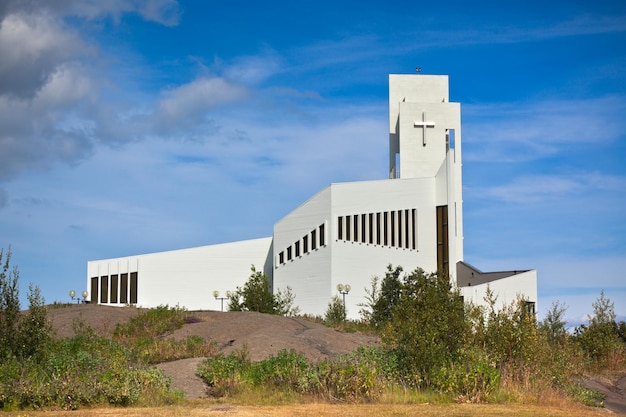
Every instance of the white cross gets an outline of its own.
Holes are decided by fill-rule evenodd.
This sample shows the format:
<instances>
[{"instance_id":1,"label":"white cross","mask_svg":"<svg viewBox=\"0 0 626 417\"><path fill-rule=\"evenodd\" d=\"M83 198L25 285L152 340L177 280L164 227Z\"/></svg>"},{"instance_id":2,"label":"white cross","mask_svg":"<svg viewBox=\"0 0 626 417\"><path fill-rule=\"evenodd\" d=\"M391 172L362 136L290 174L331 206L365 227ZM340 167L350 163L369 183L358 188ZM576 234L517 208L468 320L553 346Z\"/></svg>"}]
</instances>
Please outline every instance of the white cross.
<instances>
[{"instance_id":1,"label":"white cross","mask_svg":"<svg viewBox=\"0 0 626 417\"><path fill-rule=\"evenodd\" d=\"M430 122L426 121L426 112L422 112L422 121L415 121L414 123L414 127L419 127L423 129L423 146L426 146L426 129L429 128L434 128L435 126L435 122Z\"/></svg>"}]
</instances>

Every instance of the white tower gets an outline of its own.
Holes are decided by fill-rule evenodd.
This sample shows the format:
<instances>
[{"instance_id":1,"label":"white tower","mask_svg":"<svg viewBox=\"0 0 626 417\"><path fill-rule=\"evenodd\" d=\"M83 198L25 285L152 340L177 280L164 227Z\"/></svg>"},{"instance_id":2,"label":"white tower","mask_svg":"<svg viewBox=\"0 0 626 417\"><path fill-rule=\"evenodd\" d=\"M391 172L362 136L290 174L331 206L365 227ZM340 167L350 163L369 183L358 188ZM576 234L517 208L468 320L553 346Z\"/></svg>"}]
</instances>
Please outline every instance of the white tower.
<instances>
[{"instance_id":1,"label":"white tower","mask_svg":"<svg viewBox=\"0 0 626 417\"><path fill-rule=\"evenodd\" d=\"M449 90L448 77L441 75L389 75L390 178L435 178L436 189L437 253L438 270L450 273L454 278L456 274L456 263L463 260L462 184L460 103L449 103Z\"/></svg>"}]
</instances>

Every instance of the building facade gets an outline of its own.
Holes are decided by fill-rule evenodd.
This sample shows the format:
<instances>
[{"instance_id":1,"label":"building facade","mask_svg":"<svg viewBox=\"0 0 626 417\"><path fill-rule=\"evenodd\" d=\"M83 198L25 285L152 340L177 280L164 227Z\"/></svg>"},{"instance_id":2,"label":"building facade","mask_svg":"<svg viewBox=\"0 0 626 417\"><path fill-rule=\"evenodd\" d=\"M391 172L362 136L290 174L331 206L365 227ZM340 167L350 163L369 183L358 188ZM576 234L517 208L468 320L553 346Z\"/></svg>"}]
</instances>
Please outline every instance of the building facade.
<instances>
[{"instance_id":1,"label":"building facade","mask_svg":"<svg viewBox=\"0 0 626 417\"><path fill-rule=\"evenodd\" d=\"M438 271L449 275L467 301L482 304L487 287L495 292L500 303L509 303L520 295L534 308L537 298L537 276L535 270L485 273L463 261L462 143L460 103L449 102L448 76L420 75L389 75L389 178L381 180L330 184L275 224L272 237L165 252L88 262L87 286L91 302L112 305L136 304L147 308L165 304L183 306L191 310L220 308L212 294L216 290L223 294L244 285L250 274L250 265L263 270L270 280L274 290L290 287L296 296L295 303L304 314L323 315L339 284L350 285L351 289L345 296L348 317L356 318L374 276L383 277L388 265L402 266L407 272L419 267L428 272Z\"/></svg>"}]
</instances>

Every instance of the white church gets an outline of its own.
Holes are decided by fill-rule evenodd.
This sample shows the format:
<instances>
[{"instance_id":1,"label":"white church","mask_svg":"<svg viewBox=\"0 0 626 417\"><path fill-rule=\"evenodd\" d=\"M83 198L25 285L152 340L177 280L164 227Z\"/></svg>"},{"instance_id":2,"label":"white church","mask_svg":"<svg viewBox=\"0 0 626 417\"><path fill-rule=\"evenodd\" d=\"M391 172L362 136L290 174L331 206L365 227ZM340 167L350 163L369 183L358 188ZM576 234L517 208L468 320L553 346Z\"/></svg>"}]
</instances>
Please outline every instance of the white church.
<instances>
[{"instance_id":1,"label":"white church","mask_svg":"<svg viewBox=\"0 0 626 417\"><path fill-rule=\"evenodd\" d=\"M462 150L460 104L449 101L449 85L447 75L389 75L389 179L331 184L274 224L272 237L88 262L87 289L89 302L116 306L135 305L143 307L155 307L161 305L180 306L190 310L221 310L227 292L243 286L251 274L252 264L267 275L274 291L290 287L301 313L323 316L332 297L336 295L344 297L348 318L356 319L374 276L384 277L388 265L402 266L406 273L420 267L426 271L448 273L467 301L482 305L487 287L497 295L498 303L509 303L521 295L533 311L537 301L537 270L483 272L464 262L463 247ZM348 294L339 294L339 284L350 287Z\"/></svg>"}]
</instances>

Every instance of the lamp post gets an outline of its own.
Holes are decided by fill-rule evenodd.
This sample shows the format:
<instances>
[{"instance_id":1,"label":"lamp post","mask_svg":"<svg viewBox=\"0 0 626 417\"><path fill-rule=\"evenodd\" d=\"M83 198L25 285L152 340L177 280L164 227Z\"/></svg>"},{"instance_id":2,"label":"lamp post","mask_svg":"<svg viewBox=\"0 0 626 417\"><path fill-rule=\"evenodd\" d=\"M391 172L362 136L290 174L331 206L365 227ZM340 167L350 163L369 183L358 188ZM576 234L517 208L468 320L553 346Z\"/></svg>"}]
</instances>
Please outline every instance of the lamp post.
<instances>
[{"instance_id":1,"label":"lamp post","mask_svg":"<svg viewBox=\"0 0 626 417\"><path fill-rule=\"evenodd\" d=\"M76 295L75 291L74 290L70 290L69 293L70 298L71 296L72 301L73 301Z\"/></svg>"},{"instance_id":2,"label":"lamp post","mask_svg":"<svg viewBox=\"0 0 626 417\"><path fill-rule=\"evenodd\" d=\"M87 290L85 290L82 293L83 303L84 305L87 301L87 298L89 294Z\"/></svg>"},{"instance_id":3,"label":"lamp post","mask_svg":"<svg viewBox=\"0 0 626 417\"><path fill-rule=\"evenodd\" d=\"M214 298L221 301L221 310L223 313L223 304L225 299L229 299L230 298L232 294L231 291L226 291L226 296L224 297L220 297L220 292L216 290L213 293Z\"/></svg>"},{"instance_id":4,"label":"lamp post","mask_svg":"<svg viewBox=\"0 0 626 417\"><path fill-rule=\"evenodd\" d=\"M351 289L351 286L348 284L344 285L342 284L338 284L337 287L337 291L341 294L342 294L343 299L344 315L344 321L346 318L347 312L345 298Z\"/></svg>"}]
</instances>

